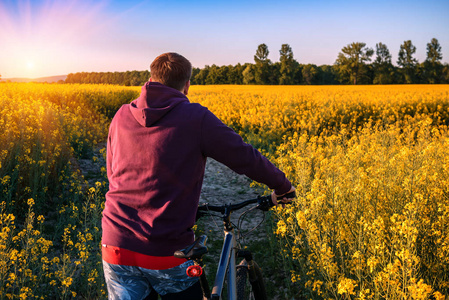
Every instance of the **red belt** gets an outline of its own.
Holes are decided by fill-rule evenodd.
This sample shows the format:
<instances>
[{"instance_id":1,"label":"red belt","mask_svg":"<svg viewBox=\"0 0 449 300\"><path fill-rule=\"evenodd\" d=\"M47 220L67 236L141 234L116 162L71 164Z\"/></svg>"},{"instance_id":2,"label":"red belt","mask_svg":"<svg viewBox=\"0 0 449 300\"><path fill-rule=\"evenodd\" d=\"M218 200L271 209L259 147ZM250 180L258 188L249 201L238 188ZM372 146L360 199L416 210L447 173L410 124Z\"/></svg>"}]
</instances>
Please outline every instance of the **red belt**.
<instances>
[{"instance_id":1,"label":"red belt","mask_svg":"<svg viewBox=\"0 0 449 300\"><path fill-rule=\"evenodd\" d=\"M172 268L177 266L187 261L186 259L177 258L173 256L152 256L139 253L125 249L117 247L106 245L102 245L102 259L108 263L113 264L131 266L136 266L148 269L156 270L160 270Z\"/></svg>"}]
</instances>

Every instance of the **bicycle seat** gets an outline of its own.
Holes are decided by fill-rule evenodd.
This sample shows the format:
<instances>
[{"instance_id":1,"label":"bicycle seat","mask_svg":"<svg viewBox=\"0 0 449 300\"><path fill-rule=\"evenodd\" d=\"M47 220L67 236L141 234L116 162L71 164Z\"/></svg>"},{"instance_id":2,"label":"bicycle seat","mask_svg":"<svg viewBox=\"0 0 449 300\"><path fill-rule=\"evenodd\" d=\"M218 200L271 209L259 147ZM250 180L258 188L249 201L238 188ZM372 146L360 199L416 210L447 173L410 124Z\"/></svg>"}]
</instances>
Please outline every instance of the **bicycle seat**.
<instances>
[{"instance_id":1,"label":"bicycle seat","mask_svg":"<svg viewBox=\"0 0 449 300\"><path fill-rule=\"evenodd\" d=\"M205 244L207 239L207 235L203 235L196 239L194 243L185 248L181 250L176 251L173 255L178 258L183 258L187 259L192 260L198 259L208 252L208 248Z\"/></svg>"}]
</instances>

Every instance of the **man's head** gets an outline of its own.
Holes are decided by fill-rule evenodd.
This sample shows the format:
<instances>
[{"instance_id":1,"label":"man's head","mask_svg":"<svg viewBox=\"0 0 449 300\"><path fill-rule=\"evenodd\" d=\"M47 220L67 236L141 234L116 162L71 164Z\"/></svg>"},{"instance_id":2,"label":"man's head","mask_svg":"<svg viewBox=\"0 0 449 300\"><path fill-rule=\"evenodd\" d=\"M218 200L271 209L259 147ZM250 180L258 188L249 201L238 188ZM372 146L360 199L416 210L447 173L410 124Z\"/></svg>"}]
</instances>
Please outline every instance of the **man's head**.
<instances>
[{"instance_id":1,"label":"man's head","mask_svg":"<svg viewBox=\"0 0 449 300\"><path fill-rule=\"evenodd\" d=\"M184 57L179 54L170 52L159 55L151 64L150 69L151 76L150 81L158 82L170 87L174 88L186 94L188 90L190 83L190 79L192 71L192 66L190 62Z\"/></svg>"}]
</instances>

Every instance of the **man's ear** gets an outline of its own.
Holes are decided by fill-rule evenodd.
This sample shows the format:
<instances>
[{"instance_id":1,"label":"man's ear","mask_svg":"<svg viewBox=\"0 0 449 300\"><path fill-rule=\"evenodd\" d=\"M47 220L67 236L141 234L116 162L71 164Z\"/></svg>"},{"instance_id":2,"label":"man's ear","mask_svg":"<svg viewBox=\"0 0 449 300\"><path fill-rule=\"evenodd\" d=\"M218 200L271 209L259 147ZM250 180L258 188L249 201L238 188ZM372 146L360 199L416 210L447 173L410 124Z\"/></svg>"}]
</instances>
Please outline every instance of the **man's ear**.
<instances>
[{"instance_id":1,"label":"man's ear","mask_svg":"<svg viewBox=\"0 0 449 300\"><path fill-rule=\"evenodd\" d=\"M153 82L153 80L151 76L149 79L149 82Z\"/></svg>"},{"instance_id":2,"label":"man's ear","mask_svg":"<svg viewBox=\"0 0 449 300\"><path fill-rule=\"evenodd\" d=\"M183 93L185 94L183 95L188 95L188 91L190 86L190 81L191 80L187 81L184 87Z\"/></svg>"}]
</instances>

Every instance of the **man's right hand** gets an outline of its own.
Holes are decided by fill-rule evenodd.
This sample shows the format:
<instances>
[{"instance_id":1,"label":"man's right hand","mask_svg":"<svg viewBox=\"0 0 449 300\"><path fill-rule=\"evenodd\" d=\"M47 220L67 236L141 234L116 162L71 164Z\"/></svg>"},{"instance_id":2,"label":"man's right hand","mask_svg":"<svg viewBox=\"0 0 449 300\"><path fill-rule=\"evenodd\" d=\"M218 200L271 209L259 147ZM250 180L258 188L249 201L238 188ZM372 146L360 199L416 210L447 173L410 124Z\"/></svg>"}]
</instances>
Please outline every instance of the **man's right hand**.
<instances>
[{"instance_id":1,"label":"man's right hand","mask_svg":"<svg viewBox=\"0 0 449 300\"><path fill-rule=\"evenodd\" d=\"M287 204L291 202L294 198L290 198L284 197L283 196L295 191L296 190L294 186L292 186L290 190L286 193L281 195L277 195L274 190L271 195L272 201L275 205L282 204L283 208L285 207L285 204ZM279 197L282 200L278 200Z\"/></svg>"}]
</instances>

